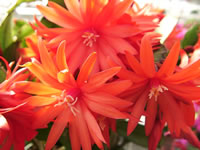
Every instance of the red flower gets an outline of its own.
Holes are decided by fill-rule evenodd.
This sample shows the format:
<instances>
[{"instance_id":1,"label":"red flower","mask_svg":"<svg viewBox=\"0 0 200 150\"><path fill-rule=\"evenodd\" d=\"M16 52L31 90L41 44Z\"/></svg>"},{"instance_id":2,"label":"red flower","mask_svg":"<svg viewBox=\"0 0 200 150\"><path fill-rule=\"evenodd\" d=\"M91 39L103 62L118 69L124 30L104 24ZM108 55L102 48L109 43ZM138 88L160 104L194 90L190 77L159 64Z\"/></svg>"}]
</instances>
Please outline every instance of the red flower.
<instances>
[{"instance_id":1,"label":"red flower","mask_svg":"<svg viewBox=\"0 0 200 150\"><path fill-rule=\"evenodd\" d=\"M24 145L26 140L30 140L36 135L36 131L33 130L30 125L31 125L33 120L31 110L24 100L26 97L27 99L27 94L19 93L11 86L17 81L25 80L27 78L27 74L22 74L27 70L25 69L21 69L17 71L18 66L20 62L19 60L18 63L12 73L10 69L13 64L13 63L9 66L7 62L4 58L0 56L0 59L4 61L7 67L7 73L6 80L0 84L0 136L0 141L1 149L5 150L9 150L11 149L12 145L15 150L22 150L24 149Z\"/></svg>"},{"instance_id":2,"label":"red flower","mask_svg":"<svg viewBox=\"0 0 200 150\"><path fill-rule=\"evenodd\" d=\"M91 52L97 52L97 61L95 66L95 70L97 71L109 68L109 67L105 61L108 56L116 63L121 66L124 66L117 54L119 53L124 54L125 50L130 52L132 54L137 54L136 50L129 42L127 38L142 34L147 31L154 29L157 25L148 20L148 27L142 18L141 22L138 16L136 20L132 20L132 18L127 11L130 7L134 0L128 0L122 1L116 0L108 1L104 0L100 1L94 0L80 0L82 1L74 0L75 1L68 0L64 0L65 4L68 10L52 2L49 2L48 7L38 6L38 8L43 15L50 21L58 24L62 28L47 28L36 19L37 27L33 25L33 28L36 29L38 35L40 35L48 41L48 47L57 47L62 40L66 40L66 56L71 72L74 72L83 62ZM139 36L139 40L141 39Z\"/></svg>"},{"instance_id":3,"label":"red flower","mask_svg":"<svg viewBox=\"0 0 200 150\"><path fill-rule=\"evenodd\" d=\"M41 63L34 59L30 62L26 63L25 66L42 82L40 83L24 81L16 83L15 86L18 90L23 89L25 92L36 95L28 98L30 104L36 107L42 108L37 113L38 120L36 121L37 127L43 127L49 122L55 119L55 120L48 137L46 147L47 150L51 149L59 138L66 126L68 126L72 148L74 150L80 149L81 145L83 150L90 150L93 142L97 144L99 148L103 148L102 142L106 143L102 133L104 128L98 124L102 121L98 121L100 117L118 119L127 118L129 115L123 112L124 109L132 104L132 103L121 99L116 96L131 86L131 82L126 80L109 82L107 81L119 72L120 67L114 67L92 75L91 74L96 58L96 53L92 53L83 64L76 80L75 79L70 71L66 62L65 49L65 42L61 43L57 50L56 59L52 59L41 39L39 42L39 48Z\"/></svg>"},{"instance_id":4,"label":"red flower","mask_svg":"<svg viewBox=\"0 0 200 150\"><path fill-rule=\"evenodd\" d=\"M128 96L134 95L131 98L134 104L132 108L131 114L136 119L131 119L128 124L128 134L130 134L135 128L142 114L146 111L145 131L147 136L154 136L157 129L155 122L156 118L164 123L167 122L169 130L174 136L178 137L183 136L193 142L198 147L200 147L200 144L194 134L190 128L194 123L194 109L192 101L200 98L200 88L195 85L191 81L195 79L199 76L200 71L199 69L200 61L197 61L190 66L178 72L175 71L180 49L180 44L181 43L177 42L170 51L168 56L160 68L154 64L154 58L152 48L150 42L149 35L146 35L142 40L140 51L140 62L133 56L129 53L126 54L127 59L132 70L133 71L123 70L118 74L122 78L131 79L134 84L127 93ZM154 142L153 140L150 141Z\"/></svg>"}]
</instances>

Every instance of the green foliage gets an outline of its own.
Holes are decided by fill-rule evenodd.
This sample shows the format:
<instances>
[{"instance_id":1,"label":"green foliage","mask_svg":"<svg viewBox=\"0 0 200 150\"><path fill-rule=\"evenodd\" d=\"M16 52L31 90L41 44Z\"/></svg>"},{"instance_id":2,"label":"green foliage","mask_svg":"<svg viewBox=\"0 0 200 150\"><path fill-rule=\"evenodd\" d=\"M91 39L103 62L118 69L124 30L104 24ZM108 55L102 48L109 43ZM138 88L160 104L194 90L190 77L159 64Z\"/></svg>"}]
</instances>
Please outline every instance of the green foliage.
<instances>
[{"instance_id":1,"label":"green foliage","mask_svg":"<svg viewBox=\"0 0 200 150\"><path fill-rule=\"evenodd\" d=\"M71 145L69 135L69 131L67 127L62 134L59 140L60 143L64 146L66 150L71 150Z\"/></svg>"},{"instance_id":2,"label":"green foliage","mask_svg":"<svg viewBox=\"0 0 200 150\"><path fill-rule=\"evenodd\" d=\"M48 0L54 2L60 5L65 8L66 8L65 5L64 0Z\"/></svg>"},{"instance_id":3,"label":"green foliage","mask_svg":"<svg viewBox=\"0 0 200 150\"><path fill-rule=\"evenodd\" d=\"M1 66L0 69L0 83L1 83L5 80L6 76L6 72L4 68Z\"/></svg>"},{"instance_id":4,"label":"green foliage","mask_svg":"<svg viewBox=\"0 0 200 150\"><path fill-rule=\"evenodd\" d=\"M162 63L165 59L167 56L169 52L164 45L161 45L159 49L154 51L154 59L155 63Z\"/></svg>"},{"instance_id":5,"label":"green foliage","mask_svg":"<svg viewBox=\"0 0 200 150\"><path fill-rule=\"evenodd\" d=\"M198 40L198 36L200 25L200 24L197 24L193 26L185 35L182 41L181 42L181 46L182 48L186 48L188 46L194 46Z\"/></svg>"},{"instance_id":6,"label":"green foliage","mask_svg":"<svg viewBox=\"0 0 200 150\"><path fill-rule=\"evenodd\" d=\"M39 129L38 132L37 136L36 137L37 139L42 141L46 141L49 133L52 126L52 123L48 124L48 127L43 129Z\"/></svg>"},{"instance_id":7,"label":"green foliage","mask_svg":"<svg viewBox=\"0 0 200 150\"><path fill-rule=\"evenodd\" d=\"M7 16L7 17L3 22L0 27L0 43L3 53L14 41L13 34L12 25L13 27L12 17L12 13Z\"/></svg>"},{"instance_id":8,"label":"green foliage","mask_svg":"<svg viewBox=\"0 0 200 150\"><path fill-rule=\"evenodd\" d=\"M118 121L117 126L117 132L119 135L124 137L125 139L125 141L133 142L133 143L143 146L143 147L147 147L148 145L147 146L148 142L148 137L145 136L145 131L144 126L140 125L138 125L132 133L128 136L127 135L127 124L129 123L123 120L119 120L121 121Z\"/></svg>"},{"instance_id":9,"label":"green foliage","mask_svg":"<svg viewBox=\"0 0 200 150\"><path fill-rule=\"evenodd\" d=\"M17 38L18 41L23 41L24 38L33 33L34 33L34 31L30 25L26 22L21 20L17 20L15 24L15 29L14 27L15 34Z\"/></svg>"},{"instance_id":10,"label":"green foliage","mask_svg":"<svg viewBox=\"0 0 200 150\"><path fill-rule=\"evenodd\" d=\"M49 21L45 18L44 17L41 19L42 25L43 23L46 27L50 28L54 28L59 27L59 26Z\"/></svg>"}]
</instances>

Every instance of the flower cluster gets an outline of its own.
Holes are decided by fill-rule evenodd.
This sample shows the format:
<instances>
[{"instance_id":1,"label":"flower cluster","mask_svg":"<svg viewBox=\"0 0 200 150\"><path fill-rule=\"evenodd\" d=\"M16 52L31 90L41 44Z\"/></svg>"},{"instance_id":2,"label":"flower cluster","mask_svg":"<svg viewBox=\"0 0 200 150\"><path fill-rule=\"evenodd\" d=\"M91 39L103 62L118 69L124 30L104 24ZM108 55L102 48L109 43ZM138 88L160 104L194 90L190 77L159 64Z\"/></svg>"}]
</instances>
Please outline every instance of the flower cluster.
<instances>
[{"instance_id":1,"label":"flower cluster","mask_svg":"<svg viewBox=\"0 0 200 150\"><path fill-rule=\"evenodd\" d=\"M52 149L62 134L66 127L69 129L69 134L72 150L91 150L93 143L97 145L99 149L104 149L104 144L110 145L110 140L109 129L115 130L116 126L116 120L121 119L128 120L127 135L132 133L140 121L141 116L145 115L145 134L149 137L148 144L149 150L155 150L159 142L163 132L163 127L168 127L171 136L178 138L185 138L196 147L200 148L200 143L198 139L191 129L194 123L195 114L193 102L200 99L200 89L198 80L200 76L200 60L196 57L186 64L183 64L184 60L182 57L180 66L178 63L179 55L183 56L183 51L180 47L180 41L175 42L164 61L158 62L154 62L154 52L161 46L158 46L161 35L154 31L164 16L160 10L155 10L151 6L147 6L140 8L134 0L64 0L65 8L53 2L49 2L47 6L36 6L46 19L56 24L56 28L50 28L46 26L35 17L36 24L30 23L36 33L26 40L28 48L20 49L19 51L23 60L23 64L21 64L21 58L12 72L11 71L13 63L8 64L4 58L0 57L7 66L7 75L5 81L0 84L0 149L8 150L12 147L16 150L24 150L24 141L31 140L37 134L36 129L46 128L49 123L53 124L49 133L45 147L46 150ZM23 68L18 69L19 66Z\"/></svg>"}]
</instances>

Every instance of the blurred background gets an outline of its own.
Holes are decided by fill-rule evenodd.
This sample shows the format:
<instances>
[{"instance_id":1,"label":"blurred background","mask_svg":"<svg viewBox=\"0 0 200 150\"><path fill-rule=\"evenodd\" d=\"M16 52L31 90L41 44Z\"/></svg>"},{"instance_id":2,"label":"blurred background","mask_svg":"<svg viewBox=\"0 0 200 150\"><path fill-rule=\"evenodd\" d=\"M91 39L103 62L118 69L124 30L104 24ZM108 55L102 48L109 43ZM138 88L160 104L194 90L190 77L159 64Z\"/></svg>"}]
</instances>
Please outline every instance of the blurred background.
<instances>
[{"instance_id":1,"label":"blurred background","mask_svg":"<svg viewBox=\"0 0 200 150\"><path fill-rule=\"evenodd\" d=\"M141 6L142 6L148 3L152 3L154 7L160 8L165 10L167 14L171 15L175 17L179 18L180 21L190 19L196 19L200 18L200 0L136 0L140 5ZM46 5L48 1L49 0L36 0L33 2L26 2L21 4L15 11L15 17L17 18L21 18L29 20L33 20L33 15L40 15L39 11L34 7L37 5L41 5L39 4ZM17 0L0 0L0 23L6 15L7 10L8 10L15 4ZM60 0L56 0L58 1Z\"/></svg>"}]
</instances>

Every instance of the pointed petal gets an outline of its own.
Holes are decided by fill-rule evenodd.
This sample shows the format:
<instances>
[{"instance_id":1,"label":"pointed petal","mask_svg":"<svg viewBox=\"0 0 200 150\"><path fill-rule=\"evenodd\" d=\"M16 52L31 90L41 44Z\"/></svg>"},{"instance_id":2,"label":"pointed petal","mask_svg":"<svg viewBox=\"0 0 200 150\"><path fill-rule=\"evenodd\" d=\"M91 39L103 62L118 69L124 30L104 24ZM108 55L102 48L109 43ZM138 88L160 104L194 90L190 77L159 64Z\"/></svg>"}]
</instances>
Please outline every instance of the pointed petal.
<instances>
[{"instance_id":1,"label":"pointed petal","mask_svg":"<svg viewBox=\"0 0 200 150\"><path fill-rule=\"evenodd\" d=\"M188 126L192 127L194 125L195 121L195 111L194 104L193 103L189 104L180 103L180 105L185 121L185 122Z\"/></svg>"},{"instance_id":2,"label":"pointed petal","mask_svg":"<svg viewBox=\"0 0 200 150\"><path fill-rule=\"evenodd\" d=\"M125 66L122 62L118 55L117 56L118 51L117 51L111 47L109 43L107 42L105 38L102 37L99 41L100 52L101 50L102 52L106 57L110 57L114 62L120 66L121 66L125 68ZM103 60L103 63L105 63L105 60Z\"/></svg>"},{"instance_id":3,"label":"pointed petal","mask_svg":"<svg viewBox=\"0 0 200 150\"><path fill-rule=\"evenodd\" d=\"M72 51L72 52L69 56L68 65L70 69L70 72L73 73L74 73L75 70L78 69L87 57L88 55L86 54L87 48L86 46L81 43Z\"/></svg>"},{"instance_id":4,"label":"pointed petal","mask_svg":"<svg viewBox=\"0 0 200 150\"><path fill-rule=\"evenodd\" d=\"M188 67L182 70L181 71L174 74L170 76L165 79L164 80L170 83L173 83L178 84L186 82L192 80L197 79L195 78L199 77L200 71L200 67L199 69L200 64L200 60L198 61L197 61Z\"/></svg>"},{"instance_id":5,"label":"pointed petal","mask_svg":"<svg viewBox=\"0 0 200 150\"><path fill-rule=\"evenodd\" d=\"M138 34L138 30L135 26L124 24L126 25L118 25L110 26L102 28L101 32L105 35L107 36L124 38L130 37L135 35Z\"/></svg>"},{"instance_id":6,"label":"pointed petal","mask_svg":"<svg viewBox=\"0 0 200 150\"><path fill-rule=\"evenodd\" d=\"M132 102L127 101L111 95L106 93L100 92L94 92L96 93L84 94L85 98L91 101L98 103L107 105L120 109L120 108L124 108L128 107L132 105Z\"/></svg>"},{"instance_id":7,"label":"pointed petal","mask_svg":"<svg viewBox=\"0 0 200 150\"><path fill-rule=\"evenodd\" d=\"M96 18L97 18L95 21L98 26L101 26L105 24L109 21L110 21L111 13L112 15L114 11L113 10L113 9L115 6L117 2L116 0L111 0L113 1L108 1L108 2L103 8Z\"/></svg>"},{"instance_id":8,"label":"pointed petal","mask_svg":"<svg viewBox=\"0 0 200 150\"><path fill-rule=\"evenodd\" d=\"M62 41L59 46L57 50L56 59L57 66L59 70L69 69L67 64L66 61L65 48L66 42L64 41Z\"/></svg>"},{"instance_id":9,"label":"pointed petal","mask_svg":"<svg viewBox=\"0 0 200 150\"><path fill-rule=\"evenodd\" d=\"M83 110L82 110L80 105L78 104L77 103L77 108L80 112L79 114L78 112L75 118L76 125L78 129L78 131L80 142L82 146L82 150L91 150L91 141L88 129L85 118L84 118L83 114Z\"/></svg>"},{"instance_id":10,"label":"pointed petal","mask_svg":"<svg viewBox=\"0 0 200 150\"><path fill-rule=\"evenodd\" d=\"M184 119L179 106L176 100L170 92L166 91L159 95L158 102L161 113L162 111L163 117L164 118L165 118L167 122L169 130L171 133L175 133L173 134L178 137L180 134L181 129L185 124ZM168 111L169 108L172 111ZM177 115L174 115L175 114Z\"/></svg>"},{"instance_id":11,"label":"pointed petal","mask_svg":"<svg viewBox=\"0 0 200 150\"><path fill-rule=\"evenodd\" d=\"M90 74L93 68L96 61L96 53L94 52L92 53L91 53L85 61L80 69L79 76L78 74L77 82L78 84L82 84L86 81L87 81Z\"/></svg>"},{"instance_id":12,"label":"pointed petal","mask_svg":"<svg viewBox=\"0 0 200 150\"><path fill-rule=\"evenodd\" d=\"M75 121L72 121L69 125L69 133L70 139L72 150L80 150L81 148L80 139L79 141L78 129L77 131L78 127L76 125Z\"/></svg>"},{"instance_id":13,"label":"pointed petal","mask_svg":"<svg viewBox=\"0 0 200 150\"><path fill-rule=\"evenodd\" d=\"M50 21L55 23L63 27L68 28L74 28L76 25L76 27L80 25L80 22L73 16L64 8L57 4L53 2L49 2L48 5L51 7L48 7L37 5L37 7L42 14Z\"/></svg>"},{"instance_id":14,"label":"pointed petal","mask_svg":"<svg viewBox=\"0 0 200 150\"><path fill-rule=\"evenodd\" d=\"M32 58L32 63L30 62L26 63L24 66L28 68L30 72L34 74L40 81L47 85L54 87L54 88L59 89L70 88L70 86L63 85L58 83L55 79L49 76L43 69L41 65L36 59Z\"/></svg>"},{"instance_id":15,"label":"pointed petal","mask_svg":"<svg viewBox=\"0 0 200 150\"><path fill-rule=\"evenodd\" d=\"M64 130L71 117L70 115L72 115L69 110L64 109L62 113L58 116L53 125L48 136L47 142L45 148L45 150L49 150L52 149L52 148L56 143Z\"/></svg>"},{"instance_id":16,"label":"pointed petal","mask_svg":"<svg viewBox=\"0 0 200 150\"><path fill-rule=\"evenodd\" d=\"M109 105L99 103L95 102L92 101L87 99L86 97L84 100L86 103L88 107L89 109L90 107L90 110L98 114L100 114L107 117L117 119L124 119L128 118L128 114L127 116L126 114L121 112L115 108Z\"/></svg>"},{"instance_id":17,"label":"pointed petal","mask_svg":"<svg viewBox=\"0 0 200 150\"><path fill-rule=\"evenodd\" d=\"M196 135L195 134L190 127L188 127L188 126L184 128L181 133L181 138L187 139L192 145L199 148L200 150L200 142Z\"/></svg>"},{"instance_id":18,"label":"pointed petal","mask_svg":"<svg viewBox=\"0 0 200 150\"><path fill-rule=\"evenodd\" d=\"M149 89L146 89L142 95L138 98L135 104L132 109L131 116L132 114L133 118L129 120L127 130L127 135L130 135L133 130L134 130L138 123L142 114L143 114L148 98Z\"/></svg>"},{"instance_id":19,"label":"pointed petal","mask_svg":"<svg viewBox=\"0 0 200 150\"><path fill-rule=\"evenodd\" d=\"M23 81L18 81L20 82L15 82L13 86L14 89L21 91L23 90L25 92L30 94L43 95L48 95L53 94L60 93L60 90L50 87L40 83L35 82Z\"/></svg>"},{"instance_id":20,"label":"pointed petal","mask_svg":"<svg viewBox=\"0 0 200 150\"><path fill-rule=\"evenodd\" d=\"M112 17L113 21L114 19L118 19L120 17L124 14L125 14L126 11L130 8L134 1L135 0L123 0L125 1L120 1L114 8L113 6L114 12Z\"/></svg>"},{"instance_id":21,"label":"pointed petal","mask_svg":"<svg viewBox=\"0 0 200 150\"><path fill-rule=\"evenodd\" d=\"M64 18L63 18L58 14L55 12L53 8L47 7L42 6L38 5L37 8L49 21L54 22L59 25L66 28L70 28L72 25L65 21ZM70 21L70 18L69 19Z\"/></svg>"},{"instance_id":22,"label":"pointed petal","mask_svg":"<svg viewBox=\"0 0 200 150\"><path fill-rule=\"evenodd\" d=\"M49 122L54 121L54 120L58 115L62 113L63 109L62 105L61 107L55 107L54 105L50 105L46 107L44 107L35 112L34 117L35 115L35 120L32 126L33 126L34 129L42 128L46 127L46 126Z\"/></svg>"},{"instance_id":23,"label":"pointed petal","mask_svg":"<svg viewBox=\"0 0 200 150\"><path fill-rule=\"evenodd\" d=\"M80 5L79 1L77 0L64 0L66 6L72 15L74 15L77 19L81 20Z\"/></svg>"},{"instance_id":24,"label":"pointed petal","mask_svg":"<svg viewBox=\"0 0 200 150\"><path fill-rule=\"evenodd\" d=\"M148 77L153 77L155 74L156 73L155 69L154 58L152 47L150 42L150 38L148 38L152 35L145 35L142 40L141 44L140 53L140 62L143 70Z\"/></svg>"},{"instance_id":25,"label":"pointed petal","mask_svg":"<svg viewBox=\"0 0 200 150\"><path fill-rule=\"evenodd\" d=\"M145 73L144 72L140 64L136 58L132 55L130 53L126 52L126 57L128 61L129 65L130 65L134 72L141 75Z\"/></svg>"},{"instance_id":26,"label":"pointed petal","mask_svg":"<svg viewBox=\"0 0 200 150\"><path fill-rule=\"evenodd\" d=\"M60 83L64 83L62 84L66 86L65 90L67 87L71 87L76 85L76 82L73 75L68 71L70 70L65 69L61 71L57 74L57 78Z\"/></svg>"},{"instance_id":27,"label":"pointed petal","mask_svg":"<svg viewBox=\"0 0 200 150\"><path fill-rule=\"evenodd\" d=\"M25 99L28 103L29 105L37 107L51 105L55 103L56 101L57 103L57 99L53 97L38 96L30 96L29 98Z\"/></svg>"},{"instance_id":28,"label":"pointed petal","mask_svg":"<svg viewBox=\"0 0 200 150\"><path fill-rule=\"evenodd\" d=\"M86 121L87 125L90 131L91 130L98 138L99 139L103 142L106 143L101 131L101 130L95 118L85 105L83 102L81 106L82 106L82 108L84 117Z\"/></svg>"},{"instance_id":29,"label":"pointed petal","mask_svg":"<svg viewBox=\"0 0 200 150\"><path fill-rule=\"evenodd\" d=\"M43 68L46 69L44 70L48 72L46 73L48 73L53 77L55 77L58 71L55 65L55 64L52 59L49 53L48 52L48 51L43 42L42 39L39 39L38 44L40 55L41 60Z\"/></svg>"},{"instance_id":30,"label":"pointed petal","mask_svg":"<svg viewBox=\"0 0 200 150\"><path fill-rule=\"evenodd\" d=\"M145 132L146 136L150 136L149 135L151 132L154 126L155 121L157 113L157 108L158 110L157 105L157 101L156 103L155 98L152 98L148 101L147 106L146 112L147 114L145 122Z\"/></svg>"},{"instance_id":31,"label":"pointed petal","mask_svg":"<svg viewBox=\"0 0 200 150\"><path fill-rule=\"evenodd\" d=\"M114 81L110 83L108 83L102 86L99 90L100 92L104 92L112 95L117 95L127 90L132 84L133 83L129 80L123 80L119 81Z\"/></svg>"},{"instance_id":32,"label":"pointed petal","mask_svg":"<svg viewBox=\"0 0 200 150\"><path fill-rule=\"evenodd\" d=\"M163 64L159 70L157 74L157 76L168 76L172 75L175 70L175 69L179 55L180 51L180 41L179 41L175 43L170 51L169 55L168 55Z\"/></svg>"},{"instance_id":33,"label":"pointed petal","mask_svg":"<svg viewBox=\"0 0 200 150\"><path fill-rule=\"evenodd\" d=\"M101 72L95 74L90 78L88 82L89 84L94 86L95 87L99 87L103 85L104 83L110 79L120 71L121 67L114 67L109 69L108 69Z\"/></svg>"},{"instance_id":34,"label":"pointed petal","mask_svg":"<svg viewBox=\"0 0 200 150\"><path fill-rule=\"evenodd\" d=\"M162 133L164 126L163 122L162 124L158 119L155 123L155 124L152 130L148 140L148 149L150 150L154 150L156 149L159 142L161 138L163 131Z\"/></svg>"},{"instance_id":35,"label":"pointed petal","mask_svg":"<svg viewBox=\"0 0 200 150\"><path fill-rule=\"evenodd\" d=\"M166 84L170 92L171 92L180 97L181 97L180 100L185 103L189 103L193 100L195 100L200 99L200 87L196 87L194 86L181 84L179 85L170 84Z\"/></svg>"},{"instance_id":36,"label":"pointed petal","mask_svg":"<svg viewBox=\"0 0 200 150\"><path fill-rule=\"evenodd\" d=\"M105 39L107 42L116 52L124 54L125 52L126 51L134 55L136 55L138 53L136 49L128 42L122 38L105 36Z\"/></svg>"}]
</instances>

